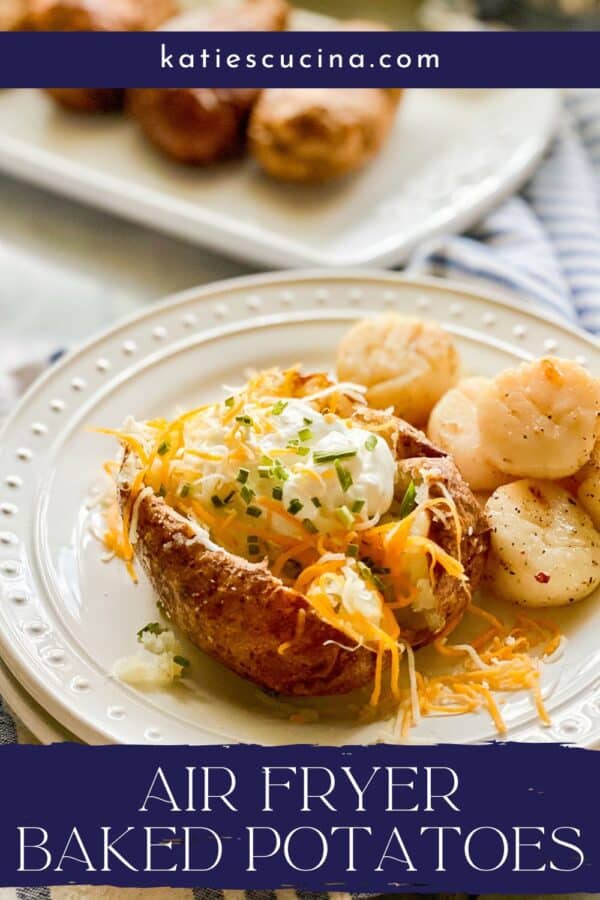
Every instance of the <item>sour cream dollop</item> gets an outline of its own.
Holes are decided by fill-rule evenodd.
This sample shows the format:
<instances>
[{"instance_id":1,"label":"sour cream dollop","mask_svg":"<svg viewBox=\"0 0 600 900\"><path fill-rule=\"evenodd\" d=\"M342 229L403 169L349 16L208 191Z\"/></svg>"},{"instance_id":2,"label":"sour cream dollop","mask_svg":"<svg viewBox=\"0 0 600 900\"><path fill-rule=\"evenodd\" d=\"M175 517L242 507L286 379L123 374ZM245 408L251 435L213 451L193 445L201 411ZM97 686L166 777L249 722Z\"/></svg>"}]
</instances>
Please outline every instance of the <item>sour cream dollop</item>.
<instances>
[{"instance_id":1,"label":"sour cream dollop","mask_svg":"<svg viewBox=\"0 0 600 900\"><path fill-rule=\"evenodd\" d=\"M273 401L266 414L264 404L256 406L251 402L245 403L243 413L249 423L268 422L268 428L241 425L243 442L249 453L242 462L233 454L227 438L232 425L223 425L218 414L202 417L195 431L186 432L186 446L213 453L218 459L202 461L202 475L192 486L196 498L208 504L215 494L233 485L241 492L240 477L244 478L245 493L252 492L252 504L264 510L276 496L283 510L295 510L294 515L313 524L321 532L348 530L348 512L356 525L376 522L389 509L394 495L395 463L389 447L382 438L335 415L319 413L304 399ZM277 527L286 533L292 526L280 519ZM276 461L276 467L269 466L269 461Z\"/></svg>"}]
</instances>

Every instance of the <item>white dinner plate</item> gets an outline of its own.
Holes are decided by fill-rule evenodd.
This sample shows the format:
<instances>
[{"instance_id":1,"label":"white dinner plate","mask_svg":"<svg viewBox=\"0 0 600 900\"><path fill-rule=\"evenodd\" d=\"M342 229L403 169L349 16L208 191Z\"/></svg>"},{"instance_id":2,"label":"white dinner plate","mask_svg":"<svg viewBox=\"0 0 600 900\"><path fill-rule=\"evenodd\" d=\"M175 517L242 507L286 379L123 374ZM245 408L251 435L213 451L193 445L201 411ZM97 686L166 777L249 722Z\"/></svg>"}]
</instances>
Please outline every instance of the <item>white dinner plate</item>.
<instances>
[{"instance_id":1,"label":"white dinner plate","mask_svg":"<svg viewBox=\"0 0 600 900\"><path fill-rule=\"evenodd\" d=\"M311 701L309 707L320 709L320 720L307 725L289 720L302 704L274 700L186 644L185 655L191 659L191 688L139 693L111 676L115 660L136 651L136 630L157 617L152 591L144 579L136 588L119 562L102 563L99 543L90 531L99 512L89 502L104 460L115 452L112 440L86 430L86 425L118 426L129 413L148 418L223 396L222 385L239 383L248 367L285 366L301 360L307 370L330 369L337 341L355 318L387 308L430 316L442 322L456 338L467 371L489 375L512 363L548 352L579 358L600 374L598 343L578 332L488 296L446 282L356 271L336 275L324 273L267 275L222 283L183 294L111 329L53 367L24 398L2 434L0 452L0 650L7 665L38 704L66 728L85 741L196 743L242 741L262 743L363 743L392 736L390 721L360 724L349 714L347 702ZM555 615L569 639L560 659L543 666L542 686L554 725L540 728L528 694L510 695L502 707L511 738L522 740L570 740L592 745L600 734L600 596ZM413 741L481 741L496 736L488 717L483 714L451 718L425 718L410 736Z\"/></svg>"},{"instance_id":2,"label":"white dinner plate","mask_svg":"<svg viewBox=\"0 0 600 900\"><path fill-rule=\"evenodd\" d=\"M35 738L44 744L77 740L74 736L61 727L40 705L36 703L12 674L5 664L0 660L0 694L10 710Z\"/></svg>"},{"instance_id":3,"label":"white dinner plate","mask_svg":"<svg viewBox=\"0 0 600 900\"><path fill-rule=\"evenodd\" d=\"M472 225L494 205L517 189L532 172L554 132L559 106L559 93L549 90L417 90L406 92L392 136L381 154L363 171L338 183L314 187L278 183L262 175L252 160L236 161L202 170L179 165L162 158L144 139L135 125L122 115L82 116L60 110L38 90L0 90L0 169L46 188L251 263L277 267L302 266L394 265L404 261L417 244L440 233L456 232Z\"/></svg>"}]
</instances>

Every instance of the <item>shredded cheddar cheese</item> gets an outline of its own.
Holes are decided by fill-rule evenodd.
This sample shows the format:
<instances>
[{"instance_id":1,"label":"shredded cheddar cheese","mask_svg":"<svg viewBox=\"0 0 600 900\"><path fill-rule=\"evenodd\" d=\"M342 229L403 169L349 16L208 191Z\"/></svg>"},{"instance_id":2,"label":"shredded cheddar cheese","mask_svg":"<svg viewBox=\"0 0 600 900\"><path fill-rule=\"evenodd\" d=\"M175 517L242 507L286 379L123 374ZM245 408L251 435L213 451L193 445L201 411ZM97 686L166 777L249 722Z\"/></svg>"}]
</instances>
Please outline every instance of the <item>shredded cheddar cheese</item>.
<instances>
[{"instance_id":1,"label":"shredded cheddar cheese","mask_svg":"<svg viewBox=\"0 0 600 900\"><path fill-rule=\"evenodd\" d=\"M427 604L422 605L425 588L435 604L435 587L443 572L460 582L467 581L461 558L462 528L456 502L434 471L419 485L418 500L414 484L407 509L394 495L393 474L386 502L385 486L374 477L361 480L363 467L372 466L375 452L383 471L390 453L377 425L365 431L356 423L337 414L357 386L325 385L317 377L314 392L297 398L298 370L282 372L259 373L241 390L223 401L192 409L169 421L161 418L98 431L119 439L126 457L123 469L113 460L104 467L128 499L120 511L116 501L106 509L104 542L108 552L124 561L133 579L139 505L145 496L155 493L182 516L197 522L220 547L251 562L267 564L274 575L305 598L307 605L299 610L294 634L277 647L280 656L296 652L303 638L307 615L313 614L349 641L349 647L336 640L326 641L348 650L363 648L374 655L374 673L369 705L375 708L391 695L397 707L400 734L405 734L426 715L455 715L487 710L500 734L506 727L495 695L529 689L542 722L548 722L539 684L539 669L530 652L539 649L543 657L556 652L562 638L557 629L521 615L510 628L486 610L471 603L470 613L484 620L485 628L468 643L448 644L448 636L436 640L435 648L453 670L435 677L419 671L412 645L419 630L428 627ZM443 548L432 536L431 523L442 524L450 536Z\"/></svg>"}]
</instances>

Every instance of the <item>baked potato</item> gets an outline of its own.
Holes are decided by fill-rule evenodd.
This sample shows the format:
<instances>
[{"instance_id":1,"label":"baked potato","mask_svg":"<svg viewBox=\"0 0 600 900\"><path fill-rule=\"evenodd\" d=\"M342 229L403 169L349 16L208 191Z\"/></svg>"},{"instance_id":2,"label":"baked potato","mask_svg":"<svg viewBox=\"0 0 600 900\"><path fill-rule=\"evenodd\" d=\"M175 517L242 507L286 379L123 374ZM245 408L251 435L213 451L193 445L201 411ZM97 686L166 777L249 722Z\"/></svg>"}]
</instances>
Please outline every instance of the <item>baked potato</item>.
<instances>
[{"instance_id":1,"label":"baked potato","mask_svg":"<svg viewBox=\"0 0 600 900\"><path fill-rule=\"evenodd\" d=\"M0 7L0 32L22 30L27 29L29 22L29 12L27 0L2 0Z\"/></svg>"},{"instance_id":2,"label":"baked potato","mask_svg":"<svg viewBox=\"0 0 600 900\"><path fill-rule=\"evenodd\" d=\"M394 92L376 88L304 88L300 89L274 88L263 92L252 113L248 131L250 152L264 171L274 178L285 181L321 183L345 176L362 168L381 150L394 122L399 97Z\"/></svg>"},{"instance_id":3,"label":"baked potato","mask_svg":"<svg viewBox=\"0 0 600 900\"><path fill-rule=\"evenodd\" d=\"M146 136L162 152L178 162L202 166L238 155L245 146L247 120L260 92L254 88L232 88L224 89L205 87L162 89L144 88L129 90L128 95L128 109ZM220 11L207 20L205 16L192 15L182 16L167 26L179 30L199 31L206 30L275 31L284 30L287 20L288 8L284 0L247 0L241 6Z\"/></svg>"},{"instance_id":4,"label":"baked potato","mask_svg":"<svg viewBox=\"0 0 600 900\"><path fill-rule=\"evenodd\" d=\"M451 459L408 423L386 413L369 409L350 388L334 385L323 375L303 376L296 370L257 374L239 394L174 419L140 423L129 420L117 435L125 448L117 477L125 559L138 559L150 579L165 615L197 646L235 672L269 690L288 696L341 694L375 682L373 702L378 698L382 671L389 670L392 691L397 690L399 657L406 647L418 648L447 633L459 621L481 576L488 543L486 519Z\"/></svg>"},{"instance_id":5,"label":"baked potato","mask_svg":"<svg viewBox=\"0 0 600 900\"><path fill-rule=\"evenodd\" d=\"M43 31L146 31L153 30L176 13L178 8L175 0L32 0L28 18L28 25L32 30ZM52 88L47 91L59 105L81 112L105 112L121 108L124 100L124 91L120 89L104 88Z\"/></svg>"},{"instance_id":6,"label":"baked potato","mask_svg":"<svg viewBox=\"0 0 600 900\"><path fill-rule=\"evenodd\" d=\"M393 126L402 89L354 88L277 88L265 90L253 110L248 130L250 151L260 166L271 176L284 181L321 183L345 176L362 168L381 150ZM382 24L360 20L350 20L344 24L343 30L387 30Z\"/></svg>"}]
</instances>

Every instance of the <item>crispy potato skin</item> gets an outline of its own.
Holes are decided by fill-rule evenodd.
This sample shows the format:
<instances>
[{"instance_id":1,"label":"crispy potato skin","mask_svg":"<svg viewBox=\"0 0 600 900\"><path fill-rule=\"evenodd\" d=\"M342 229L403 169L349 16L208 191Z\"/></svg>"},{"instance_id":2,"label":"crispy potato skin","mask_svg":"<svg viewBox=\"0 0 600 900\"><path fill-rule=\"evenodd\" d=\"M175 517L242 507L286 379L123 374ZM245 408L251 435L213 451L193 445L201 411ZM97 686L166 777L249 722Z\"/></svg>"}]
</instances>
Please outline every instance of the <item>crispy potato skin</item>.
<instances>
[{"instance_id":1,"label":"crispy potato skin","mask_svg":"<svg viewBox=\"0 0 600 900\"><path fill-rule=\"evenodd\" d=\"M152 143L168 157L178 162L200 166L237 156L242 152L245 140L245 130L250 111L259 94L259 90L251 89L174 88L170 89L135 89L128 92L127 108Z\"/></svg>"},{"instance_id":2,"label":"crispy potato skin","mask_svg":"<svg viewBox=\"0 0 600 900\"><path fill-rule=\"evenodd\" d=\"M251 152L263 170L276 179L304 183L321 183L345 176L363 167L380 151L393 126L397 107L403 92L401 88L381 89L270 89L263 92L252 114L249 127L249 143ZM386 26L371 20L356 19L346 21L341 28L345 31L386 31Z\"/></svg>"},{"instance_id":3,"label":"crispy potato skin","mask_svg":"<svg viewBox=\"0 0 600 900\"><path fill-rule=\"evenodd\" d=\"M444 528L432 519L430 536L447 552L456 558L459 554L470 583L465 585L442 569L436 584L435 591L439 609L445 621L445 625L435 636L426 630L416 634L414 646L423 646L451 631L462 617L474 591L482 578L489 546L489 530L486 518L475 498L463 479L453 461L449 457L408 459L400 464L401 469L408 472L414 477L433 470L440 473L439 481L449 490L455 502L461 526L460 542L454 529Z\"/></svg>"},{"instance_id":4,"label":"crispy potato skin","mask_svg":"<svg viewBox=\"0 0 600 900\"><path fill-rule=\"evenodd\" d=\"M43 31L142 31L153 30L176 13L178 8L175 0L32 0L27 23L32 30ZM74 111L90 113L111 111L122 108L125 94L122 89L52 88L46 92L60 105Z\"/></svg>"},{"instance_id":5,"label":"crispy potato skin","mask_svg":"<svg viewBox=\"0 0 600 900\"><path fill-rule=\"evenodd\" d=\"M3 0L0 4L0 32L9 31L24 30L28 28L29 24L28 13L29 13L27 0Z\"/></svg>"},{"instance_id":6,"label":"crispy potato skin","mask_svg":"<svg viewBox=\"0 0 600 900\"><path fill-rule=\"evenodd\" d=\"M124 93L121 89L47 88L46 92L58 105L75 112L88 113L103 113L115 111L121 109L123 105Z\"/></svg>"},{"instance_id":7,"label":"crispy potato skin","mask_svg":"<svg viewBox=\"0 0 600 900\"><path fill-rule=\"evenodd\" d=\"M351 643L345 635L321 621L303 595L286 586L263 565L250 563L219 548L208 549L197 537L190 523L174 511L159 497L148 493L139 502L136 553L166 611L168 617L197 646L240 675L268 689L289 696L312 696L344 693L365 686L373 679L375 655L363 647L354 651L343 649ZM353 417L362 427L374 429L388 443L408 477L428 469L453 493L462 525L461 552L470 587L443 573L439 575L435 593L445 620L445 627L435 635L424 630L415 636L414 647L422 646L450 629L461 616L481 576L489 541L486 518L452 461L415 428L380 411L357 408ZM457 555L457 535L433 524L433 535L445 550ZM305 627L300 637L296 637L298 610L306 611ZM128 485L121 484L121 506L128 502ZM277 650L284 641L293 642L283 655ZM315 382L306 382L303 386L308 392Z\"/></svg>"},{"instance_id":8,"label":"crispy potato skin","mask_svg":"<svg viewBox=\"0 0 600 900\"><path fill-rule=\"evenodd\" d=\"M156 89L145 88L130 90L127 95L128 108L146 136L162 153L178 162L190 165L203 166L239 155L245 147L247 122L252 109L260 93L259 89L239 88L229 89L207 88L194 88ZM247 0L238 8L219 11L209 19L195 15L184 15L169 23L168 30L174 28L191 31L202 30L279 31L286 27L288 8L284 0Z\"/></svg>"},{"instance_id":9,"label":"crispy potato skin","mask_svg":"<svg viewBox=\"0 0 600 900\"><path fill-rule=\"evenodd\" d=\"M30 15L32 25L36 30L49 31L146 31L155 29L168 19L176 14L178 7L175 0L32 0Z\"/></svg>"},{"instance_id":10,"label":"crispy potato skin","mask_svg":"<svg viewBox=\"0 0 600 900\"><path fill-rule=\"evenodd\" d=\"M301 594L285 586L263 566L247 562L224 551L208 550L195 539L192 528L159 498L150 496L140 503L136 552L171 620L199 647L241 676L279 693L292 696L346 693L369 682L374 672L374 655L364 648L351 653L324 642L333 640L348 644L348 639L319 619ZM282 655L277 651L281 643L295 638L298 612L306 609L306 621L302 636Z\"/></svg>"},{"instance_id":11,"label":"crispy potato skin","mask_svg":"<svg viewBox=\"0 0 600 900\"><path fill-rule=\"evenodd\" d=\"M275 88L264 91L254 109L249 126L249 144L251 153L266 173L280 180L304 183L322 183L350 174L365 166L381 149L393 126L399 97L399 93L380 89L328 89L324 88L298 89Z\"/></svg>"}]
</instances>

